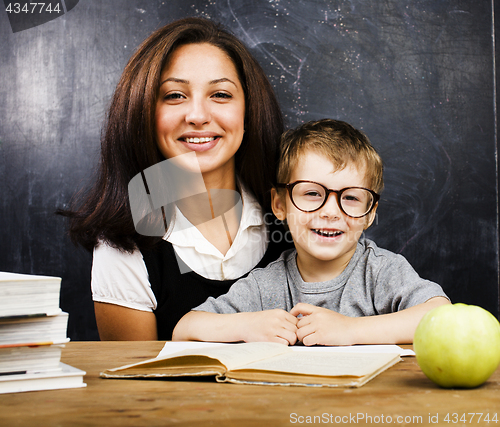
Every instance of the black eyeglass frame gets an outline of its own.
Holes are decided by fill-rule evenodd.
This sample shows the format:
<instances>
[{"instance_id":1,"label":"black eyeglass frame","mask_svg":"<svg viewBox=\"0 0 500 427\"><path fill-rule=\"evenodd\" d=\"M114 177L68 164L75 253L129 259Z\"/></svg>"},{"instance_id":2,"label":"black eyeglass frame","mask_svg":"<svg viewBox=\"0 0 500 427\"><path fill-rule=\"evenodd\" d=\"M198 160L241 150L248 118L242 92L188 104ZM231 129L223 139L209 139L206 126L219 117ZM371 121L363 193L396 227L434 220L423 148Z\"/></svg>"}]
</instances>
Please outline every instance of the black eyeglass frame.
<instances>
[{"instance_id":1,"label":"black eyeglass frame","mask_svg":"<svg viewBox=\"0 0 500 427\"><path fill-rule=\"evenodd\" d=\"M290 199L296 208L303 212L309 213L317 211L323 207L326 203L331 193L335 194L337 198L337 203L342 212L349 217L354 218L361 218L369 214L373 209L376 205L380 198L379 194L370 189L362 187L348 187L338 190L329 189L322 184L318 183L314 181L304 180L299 180L292 183L285 184L281 183L275 184L279 188L287 188ZM293 188L300 183L310 183L318 185L322 187L325 191L325 197L323 202L318 208L311 210L305 210L298 207L295 202L292 195ZM373 199L372 204L368 211L364 214L360 216L353 216L346 213L340 201L342 193L351 189L360 189L368 191L372 195Z\"/></svg>"}]
</instances>

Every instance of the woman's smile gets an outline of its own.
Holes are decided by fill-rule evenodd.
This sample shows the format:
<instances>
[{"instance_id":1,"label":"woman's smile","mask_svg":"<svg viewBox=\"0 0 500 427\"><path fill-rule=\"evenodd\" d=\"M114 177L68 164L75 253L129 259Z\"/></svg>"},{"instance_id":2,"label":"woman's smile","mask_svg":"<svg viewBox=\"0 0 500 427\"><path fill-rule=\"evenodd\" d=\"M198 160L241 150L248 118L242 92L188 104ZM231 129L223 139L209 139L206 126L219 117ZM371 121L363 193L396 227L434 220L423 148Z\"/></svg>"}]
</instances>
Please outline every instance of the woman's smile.
<instances>
[{"instance_id":1,"label":"woman's smile","mask_svg":"<svg viewBox=\"0 0 500 427\"><path fill-rule=\"evenodd\" d=\"M220 135L208 135L205 133L195 134L184 135L177 139L188 148L188 150L197 152L201 152L209 150L216 146L221 139Z\"/></svg>"}]
</instances>

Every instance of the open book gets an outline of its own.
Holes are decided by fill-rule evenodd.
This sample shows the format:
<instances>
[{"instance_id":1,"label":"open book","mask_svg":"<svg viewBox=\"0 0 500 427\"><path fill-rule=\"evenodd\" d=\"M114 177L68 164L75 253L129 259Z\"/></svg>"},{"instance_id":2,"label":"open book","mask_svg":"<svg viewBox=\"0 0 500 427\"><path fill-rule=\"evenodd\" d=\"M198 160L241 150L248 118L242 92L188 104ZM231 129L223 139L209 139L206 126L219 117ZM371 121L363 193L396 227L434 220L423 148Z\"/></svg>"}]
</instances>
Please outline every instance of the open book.
<instances>
[{"instance_id":1,"label":"open book","mask_svg":"<svg viewBox=\"0 0 500 427\"><path fill-rule=\"evenodd\" d=\"M195 376L214 376L218 382L225 382L249 384L345 387L359 387L401 360L399 353L367 353L327 352L314 348L306 348L302 351L294 351L292 347L276 343L239 343L237 344L213 345L189 349L169 354L160 355L156 358L137 363L103 371L100 377L107 378L149 378Z\"/></svg>"}]
</instances>

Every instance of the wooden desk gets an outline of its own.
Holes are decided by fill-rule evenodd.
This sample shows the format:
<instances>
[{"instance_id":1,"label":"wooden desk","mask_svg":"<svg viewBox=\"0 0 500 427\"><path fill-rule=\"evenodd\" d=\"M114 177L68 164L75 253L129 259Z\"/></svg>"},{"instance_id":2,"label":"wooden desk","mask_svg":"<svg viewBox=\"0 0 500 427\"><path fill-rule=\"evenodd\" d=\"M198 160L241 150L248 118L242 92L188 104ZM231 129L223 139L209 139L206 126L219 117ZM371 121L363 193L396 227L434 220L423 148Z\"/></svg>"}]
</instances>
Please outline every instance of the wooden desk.
<instances>
[{"instance_id":1,"label":"wooden desk","mask_svg":"<svg viewBox=\"0 0 500 427\"><path fill-rule=\"evenodd\" d=\"M251 386L216 383L212 380L186 381L100 379L99 374L101 370L155 357L163 346L163 342L70 342L63 351L62 361L86 371L86 388L0 395L0 426L152 426L272 426L289 425L376 425L477 425L500 426L500 369L480 388L469 390L449 390L441 389L428 380L420 370L414 357L409 357L359 389L345 389ZM489 414L490 423L478 422L479 416L472 413ZM459 422L464 413L466 422ZM449 413L449 423L445 418ZM496 422L492 421L496 413Z\"/></svg>"}]
</instances>

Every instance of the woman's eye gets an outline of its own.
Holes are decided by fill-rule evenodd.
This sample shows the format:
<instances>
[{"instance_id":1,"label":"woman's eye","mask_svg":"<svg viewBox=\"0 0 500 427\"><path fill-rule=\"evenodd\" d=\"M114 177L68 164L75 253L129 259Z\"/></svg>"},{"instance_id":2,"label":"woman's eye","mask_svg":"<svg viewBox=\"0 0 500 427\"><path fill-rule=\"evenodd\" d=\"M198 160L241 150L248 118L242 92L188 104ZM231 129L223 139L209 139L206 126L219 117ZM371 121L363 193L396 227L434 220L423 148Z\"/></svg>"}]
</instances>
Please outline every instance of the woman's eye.
<instances>
[{"instance_id":1,"label":"woman's eye","mask_svg":"<svg viewBox=\"0 0 500 427\"><path fill-rule=\"evenodd\" d=\"M213 97L219 99L231 99L232 97L233 96L228 93L224 92L218 92L214 94Z\"/></svg>"},{"instance_id":2,"label":"woman's eye","mask_svg":"<svg viewBox=\"0 0 500 427\"><path fill-rule=\"evenodd\" d=\"M165 101L166 100L176 100L183 99L183 95L180 93L169 93L164 96Z\"/></svg>"}]
</instances>

